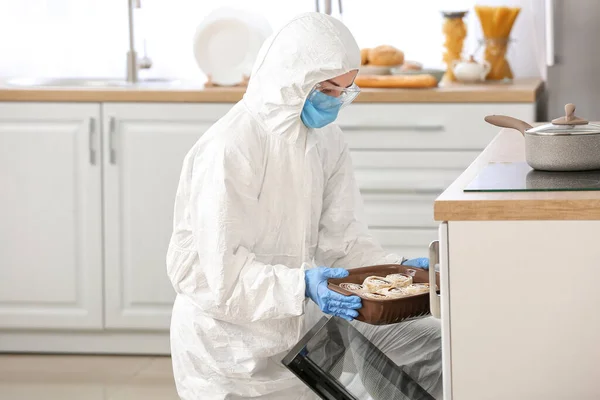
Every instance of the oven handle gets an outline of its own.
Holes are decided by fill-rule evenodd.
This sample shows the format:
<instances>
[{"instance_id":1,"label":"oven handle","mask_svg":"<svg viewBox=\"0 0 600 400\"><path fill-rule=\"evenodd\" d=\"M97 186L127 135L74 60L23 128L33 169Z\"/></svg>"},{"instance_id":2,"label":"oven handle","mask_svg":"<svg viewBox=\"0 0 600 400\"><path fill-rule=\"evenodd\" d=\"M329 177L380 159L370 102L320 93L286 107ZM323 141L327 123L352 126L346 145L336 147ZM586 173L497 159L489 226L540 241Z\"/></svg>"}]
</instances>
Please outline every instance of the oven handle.
<instances>
[{"instance_id":1,"label":"oven handle","mask_svg":"<svg viewBox=\"0 0 600 400\"><path fill-rule=\"evenodd\" d=\"M440 305L440 296L437 292L436 287L436 265L439 265L440 261L439 252L439 241L437 240L432 242L429 247L429 257L430 261L429 270L430 296L430 310L433 317L437 318L441 318Z\"/></svg>"}]
</instances>

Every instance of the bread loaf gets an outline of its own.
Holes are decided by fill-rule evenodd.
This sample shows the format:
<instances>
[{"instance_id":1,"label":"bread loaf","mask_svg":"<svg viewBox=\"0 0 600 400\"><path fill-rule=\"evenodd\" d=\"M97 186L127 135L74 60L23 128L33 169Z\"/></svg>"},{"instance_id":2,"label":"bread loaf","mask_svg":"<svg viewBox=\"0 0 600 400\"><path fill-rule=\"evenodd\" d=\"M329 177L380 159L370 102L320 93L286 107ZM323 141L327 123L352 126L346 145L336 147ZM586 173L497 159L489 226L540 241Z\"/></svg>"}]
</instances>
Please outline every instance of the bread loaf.
<instances>
[{"instance_id":1,"label":"bread loaf","mask_svg":"<svg viewBox=\"0 0 600 400\"><path fill-rule=\"evenodd\" d=\"M422 75L360 75L356 77L355 82L359 87L366 88L429 88L438 87L437 79L431 75L424 74Z\"/></svg>"}]
</instances>

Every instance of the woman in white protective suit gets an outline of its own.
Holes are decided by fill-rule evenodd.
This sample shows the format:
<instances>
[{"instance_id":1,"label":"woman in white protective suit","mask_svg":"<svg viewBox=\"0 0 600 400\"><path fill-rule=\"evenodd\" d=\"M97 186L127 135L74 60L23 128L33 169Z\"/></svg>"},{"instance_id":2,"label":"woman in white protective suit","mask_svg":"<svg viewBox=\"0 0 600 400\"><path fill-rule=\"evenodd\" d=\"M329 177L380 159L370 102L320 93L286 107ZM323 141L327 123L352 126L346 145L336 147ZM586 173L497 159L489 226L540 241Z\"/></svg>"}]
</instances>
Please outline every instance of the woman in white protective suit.
<instances>
[{"instance_id":1,"label":"woman in white protective suit","mask_svg":"<svg viewBox=\"0 0 600 400\"><path fill-rule=\"evenodd\" d=\"M244 98L202 136L185 158L176 198L173 234L167 256L168 274L177 293L171 324L171 343L174 372L179 397L186 400L284 399L289 400L314 398L299 380L281 364L281 359L312 325L304 318L317 319L308 302L314 302L324 313L352 320L361 306L360 297L342 296L327 290L327 277L346 277L348 268L385 263L401 263L428 268L428 259L404 260L401 256L387 255L373 239L359 216L361 202L352 168L349 151L339 128L333 123L340 108L354 99L359 92L353 82L360 64L360 51L349 30L339 21L323 14L309 13L295 18L267 40L260 51ZM415 366L415 379L432 394L441 392L440 330L438 321L428 318L380 328L356 322L357 327L399 365Z\"/></svg>"}]
</instances>

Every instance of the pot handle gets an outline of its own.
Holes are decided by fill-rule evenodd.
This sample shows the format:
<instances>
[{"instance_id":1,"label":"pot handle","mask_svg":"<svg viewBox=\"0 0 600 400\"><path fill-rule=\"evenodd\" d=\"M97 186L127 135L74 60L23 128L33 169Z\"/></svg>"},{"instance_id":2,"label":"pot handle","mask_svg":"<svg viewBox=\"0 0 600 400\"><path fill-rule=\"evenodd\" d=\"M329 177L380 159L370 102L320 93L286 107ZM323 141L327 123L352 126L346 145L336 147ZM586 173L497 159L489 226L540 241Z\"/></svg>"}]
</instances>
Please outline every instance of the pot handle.
<instances>
[{"instance_id":1,"label":"pot handle","mask_svg":"<svg viewBox=\"0 0 600 400\"><path fill-rule=\"evenodd\" d=\"M499 127L515 129L519 131L524 135L526 131L533 128L532 126L524 121L511 117L507 116L497 115L491 115L484 118L486 122Z\"/></svg>"}]
</instances>

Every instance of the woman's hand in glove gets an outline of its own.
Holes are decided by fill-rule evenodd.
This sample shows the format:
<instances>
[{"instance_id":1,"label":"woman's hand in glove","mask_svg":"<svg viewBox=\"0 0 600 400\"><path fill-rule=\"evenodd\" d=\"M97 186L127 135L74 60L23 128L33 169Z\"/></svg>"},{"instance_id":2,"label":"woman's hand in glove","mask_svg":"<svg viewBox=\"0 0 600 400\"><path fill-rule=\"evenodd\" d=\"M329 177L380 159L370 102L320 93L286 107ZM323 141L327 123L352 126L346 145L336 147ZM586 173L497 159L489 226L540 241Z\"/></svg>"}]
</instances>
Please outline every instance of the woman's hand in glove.
<instances>
[{"instance_id":1,"label":"woman's hand in glove","mask_svg":"<svg viewBox=\"0 0 600 400\"><path fill-rule=\"evenodd\" d=\"M349 275L348 271L342 268L335 268L320 267L311 269L305 271L306 295L315 302L324 313L343 318L349 321L351 321L359 315L356 310L362 308L362 303L360 297L356 296L345 296L332 291L328 289L327 282L328 279L343 278Z\"/></svg>"},{"instance_id":2,"label":"woman's hand in glove","mask_svg":"<svg viewBox=\"0 0 600 400\"><path fill-rule=\"evenodd\" d=\"M402 264L402 265L409 266L417 268L419 268L427 270L429 269L429 259L427 258L417 258L413 259L405 260Z\"/></svg>"}]
</instances>

